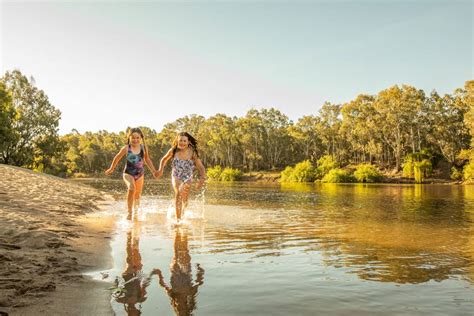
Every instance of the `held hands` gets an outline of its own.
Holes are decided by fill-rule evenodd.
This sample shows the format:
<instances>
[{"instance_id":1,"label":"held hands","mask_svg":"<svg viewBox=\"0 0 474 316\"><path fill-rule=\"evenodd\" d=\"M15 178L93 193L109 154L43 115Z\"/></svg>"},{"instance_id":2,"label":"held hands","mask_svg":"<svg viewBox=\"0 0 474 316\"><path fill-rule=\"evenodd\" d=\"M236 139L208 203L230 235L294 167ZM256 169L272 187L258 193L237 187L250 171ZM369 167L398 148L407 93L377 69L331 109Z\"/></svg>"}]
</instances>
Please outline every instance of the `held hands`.
<instances>
[{"instance_id":1,"label":"held hands","mask_svg":"<svg viewBox=\"0 0 474 316\"><path fill-rule=\"evenodd\" d=\"M159 169L161 170L157 170L156 172L156 169L153 173L154 178L155 176L155 179L160 179L158 178L162 177L163 173L163 170Z\"/></svg>"}]
</instances>

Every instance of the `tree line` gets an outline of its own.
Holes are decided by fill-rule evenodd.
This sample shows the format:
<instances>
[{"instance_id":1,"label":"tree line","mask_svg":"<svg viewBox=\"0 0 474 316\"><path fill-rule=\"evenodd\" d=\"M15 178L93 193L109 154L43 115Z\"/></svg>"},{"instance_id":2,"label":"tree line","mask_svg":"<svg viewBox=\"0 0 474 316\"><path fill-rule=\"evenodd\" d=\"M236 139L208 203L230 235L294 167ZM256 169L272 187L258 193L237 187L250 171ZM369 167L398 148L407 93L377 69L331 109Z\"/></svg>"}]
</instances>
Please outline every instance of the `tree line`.
<instances>
[{"instance_id":1,"label":"tree line","mask_svg":"<svg viewBox=\"0 0 474 316\"><path fill-rule=\"evenodd\" d=\"M281 170L290 165L305 161L315 162L325 156L330 156L341 166L366 163L375 165L382 170L400 170L407 156L422 152L428 156L434 167L446 169L473 177L474 152L472 148L474 127L474 81L467 81L464 86L449 94L441 95L434 90L427 94L423 90L407 85L394 85L374 95L360 94L355 99L343 104L324 103L317 114L306 115L293 122L282 112L274 108L249 110L242 118L219 113L207 118L194 114L183 117L167 124L159 131L146 127L142 127L151 156L156 162L170 147L173 139L178 131L187 131L198 139L201 159L207 167L218 166L239 169L243 171ZM33 78L27 78L17 70L7 72L0 80L0 162L24 167L61 176L86 175L99 175L107 168L116 152L126 143L126 130L118 133L104 131L79 133L76 129L62 137L57 133L61 112L50 103L45 93L36 86Z\"/></svg>"}]
</instances>

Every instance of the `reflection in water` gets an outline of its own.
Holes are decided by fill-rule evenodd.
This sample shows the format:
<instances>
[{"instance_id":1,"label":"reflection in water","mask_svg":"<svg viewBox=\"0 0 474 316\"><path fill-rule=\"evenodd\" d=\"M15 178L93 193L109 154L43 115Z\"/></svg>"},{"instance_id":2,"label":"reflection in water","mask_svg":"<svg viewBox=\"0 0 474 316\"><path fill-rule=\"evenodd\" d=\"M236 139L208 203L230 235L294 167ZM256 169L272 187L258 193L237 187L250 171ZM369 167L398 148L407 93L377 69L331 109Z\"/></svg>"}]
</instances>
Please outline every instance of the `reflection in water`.
<instances>
[{"instance_id":1,"label":"reflection in water","mask_svg":"<svg viewBox=\"0 0 474 316\"><path fill-rule=\"evenodd\" d=\"M199 286L203 284L204 278L204 269L198 264L196 264L196 279L193 283L191 263L191 258L188 247L188 237L185 228L177 228L175 232L174 245L174 255L170 267L170 284L168 285L165 281L161 271L156 268L156 272L158 275L160 284L165 290L171 300L171 304L177 316L178 315L191 315L196 308L196 298Z\"/></svg>"},{"instance_id":2,"label":"reflection in water","mask_svg":"<svg viewBox=\"0 0 474 316\"><path fill-rule=\"evenodd\" d=\"M332 184L281 185L236 183L238 184L209 184L206 192L205 219L173 233L171 239L166 232L166 216L161 209L147 220L151 233L142 237L142 245L150 245L149 241L163 242L164 247L174 242L174 249L146 253L160 267L168 264L172 254L169 283L167 271L155 270L159 281L148 288L149 296L143 312L159 300L161 308L168 308L168 298L176 314L185 315L199 312L205 315L227 314L232 315L265 313L274 315L349 314L418 315L471 315L474 305L474 186L357 184L344 185ZM197 291L203 280L203 270L198 266L193 280L189 247L194 258L206 267L206 286L199 289L200 301L199 311L196 310ZM150 200L154 205L170 199L166 190L157 185ZM188 238L187 233L202 227L201 239ZM147 315L154 315L155 309Z\"/></svg>"},{"instance_id":3,"label":"reflection in water","mask_svg":"<svg viewBox=\"0 0 474 316\"><path fill-rule=\"evenodd\" d=\"M127 232L126 259L126 266L122 274L123 282L121 286L120 296L116 297L116 301L123 304L124 308L128 315L141 315L141 304L147 299L146 295L147 295L146 289L150 283L153 272L145 278L142 271L143 265L139 247L141 228L140 221L134 220L133 225Z\"/></svg>"}]
</instances>

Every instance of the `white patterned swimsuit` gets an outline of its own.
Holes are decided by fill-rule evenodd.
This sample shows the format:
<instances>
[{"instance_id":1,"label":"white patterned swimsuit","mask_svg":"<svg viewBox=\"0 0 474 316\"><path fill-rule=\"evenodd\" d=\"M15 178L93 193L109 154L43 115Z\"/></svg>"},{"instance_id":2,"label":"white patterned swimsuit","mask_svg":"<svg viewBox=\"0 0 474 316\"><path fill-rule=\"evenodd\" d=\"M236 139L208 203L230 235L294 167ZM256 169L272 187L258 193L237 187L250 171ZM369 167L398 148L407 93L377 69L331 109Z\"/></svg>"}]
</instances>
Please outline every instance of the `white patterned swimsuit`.
<instances>
[{"instance_id":1,"label":"white patterned swimsuit","mask_svg":"<svg viewBox=\"0 0 474 316\"><path fill-rule=\"evenodd\" d=\"M172 173L174 177L175 177L184 183L191 181L192 179L194 168L194 161L189 159L181 159L177 157L174 157L172 163L173 170Z\"/></svg>"}]
</instances>

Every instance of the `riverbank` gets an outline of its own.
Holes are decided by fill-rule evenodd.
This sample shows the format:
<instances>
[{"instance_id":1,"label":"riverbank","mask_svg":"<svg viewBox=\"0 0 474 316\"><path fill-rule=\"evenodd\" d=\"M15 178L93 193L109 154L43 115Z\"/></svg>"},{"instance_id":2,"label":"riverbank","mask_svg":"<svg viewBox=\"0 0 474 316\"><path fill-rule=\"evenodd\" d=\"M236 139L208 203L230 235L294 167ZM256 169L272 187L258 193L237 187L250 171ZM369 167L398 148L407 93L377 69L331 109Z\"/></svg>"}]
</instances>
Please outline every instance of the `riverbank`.
<instances>
[{"instance_id":1,"label":"riverbank","mask_svg":"<svg viewBox=\"0 0 474 316\"><path fill-rule=\"evenodd\" d=\"M246 182L254 182L279 183L281 176L281 171L257 171L253 172L249 172L243 173L242 177L237 181ZM402 177L401 172L395 173L391 173L385 172L382 179L377 183L398 184L415 184L414 179L406 178ZM425 178L423 184L445 184L456 185L463 184L463 181L454 180L447 178L434 177L434 178ZM101 175L96 177L89 175L82 174L78 177L73 178L71 179L90 180L94 180L107 178ZM120 179L122 178L116 177L107 177L109 179ZM153 177L150 176L146 178L153 181Z\"/></svg>"},{"instance_id":2,"label":"riverbank","mask_svg":"<svg viewBox=\"0 0 474 316\"><path fill-rule=\"evenodd\" d=\"M12 315L64 314L75 315L104 315L113 314L110 305L110 295L106 290L107 284L84 277L81 273L91 270L108 269L111 265L109 237L113 227L111 220L92 218L85 215L94 211L98 211L113 200L111 196L90 187L52 176L36 173L22 168L0 165L0 242L0 311Z\"/></svg>"}]
</instances>

